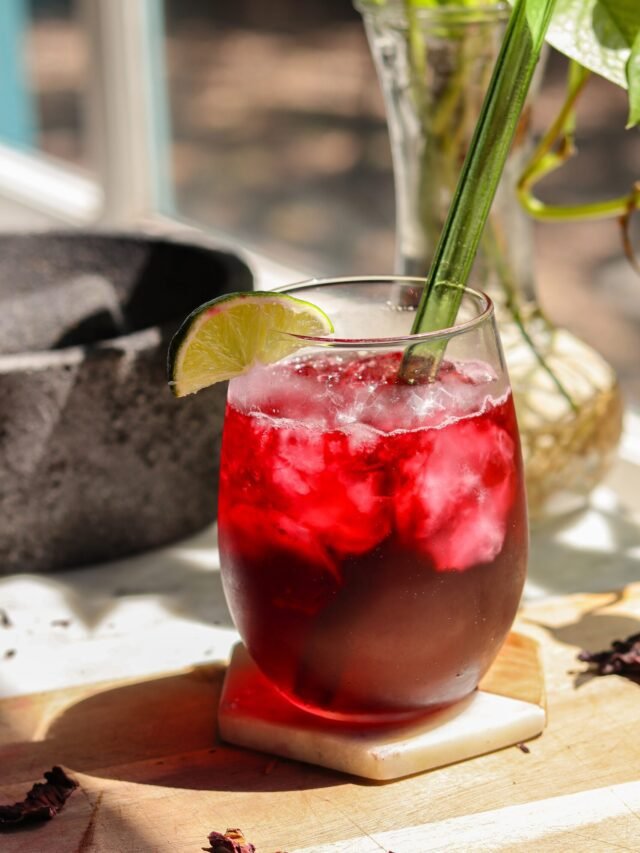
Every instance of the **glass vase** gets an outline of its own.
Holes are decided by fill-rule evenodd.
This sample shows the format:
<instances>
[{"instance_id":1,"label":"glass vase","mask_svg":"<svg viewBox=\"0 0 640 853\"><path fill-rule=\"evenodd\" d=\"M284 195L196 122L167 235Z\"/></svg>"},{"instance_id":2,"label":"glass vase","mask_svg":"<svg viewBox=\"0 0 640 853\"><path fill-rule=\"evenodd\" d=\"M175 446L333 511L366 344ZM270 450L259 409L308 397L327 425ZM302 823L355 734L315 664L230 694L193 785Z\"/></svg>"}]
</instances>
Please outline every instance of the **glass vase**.
<instances>
[{"instance_id":1,"label":"glass vase","mask_svg":"<svg viewBox=\"0 0 640 853\"><path fill-rule=\"evenodd\" d=\"M514 187L531 153L529 102L522 116L485 231L472 276L472 283L491 295L494 301L516 403L522 441L530 516L534 521L579 509L607 472L619 441L622 424L622 400L614 371L597 352L570 333L551 324L537 301L534 276L532 223L518 203ZM428 271L463 161L466 154L510 14L509 3L457 6L417 7L404 0L354 0L363 20L385 100L394 174L396 210L396 274L425 276Z\"/></svg>"}]
</instances>

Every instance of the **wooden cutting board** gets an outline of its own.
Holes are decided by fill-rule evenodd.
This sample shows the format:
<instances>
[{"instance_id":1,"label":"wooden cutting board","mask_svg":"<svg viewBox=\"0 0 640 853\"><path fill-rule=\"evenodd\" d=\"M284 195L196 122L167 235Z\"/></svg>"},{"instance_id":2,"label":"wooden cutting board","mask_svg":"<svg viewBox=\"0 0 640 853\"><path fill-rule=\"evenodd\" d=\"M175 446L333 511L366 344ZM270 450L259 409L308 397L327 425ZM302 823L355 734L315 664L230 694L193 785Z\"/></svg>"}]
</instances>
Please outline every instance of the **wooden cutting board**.
<instances>
[{"instance_id":1,"label":"wooden cutting board","mask_svg":"<svg viewBox=\"0 0 640 853\"><path fill-rule=\"evenodd\" d=\"M200 851L210 831L240 826L261 853L279 851L314 853L422 853L428 851L475 851L640 850L640 685L616 676L592 679L575 657L579 648L599 649L640 630L640 584L620 593L574 596L531 605L524 609L515 628L539 641L546 678L548 725L541 737L529 743L528 754L516 746L390 783L372 783L316 767L226 745L217 740L215 717L225 666L209 666L134 682L106 683L0 701L0 802L14 802L55 763L64 765L81 783L62 813L44 826L0 836L2 853L149 853L153 851Z\"/></svg>"}]
</instances>

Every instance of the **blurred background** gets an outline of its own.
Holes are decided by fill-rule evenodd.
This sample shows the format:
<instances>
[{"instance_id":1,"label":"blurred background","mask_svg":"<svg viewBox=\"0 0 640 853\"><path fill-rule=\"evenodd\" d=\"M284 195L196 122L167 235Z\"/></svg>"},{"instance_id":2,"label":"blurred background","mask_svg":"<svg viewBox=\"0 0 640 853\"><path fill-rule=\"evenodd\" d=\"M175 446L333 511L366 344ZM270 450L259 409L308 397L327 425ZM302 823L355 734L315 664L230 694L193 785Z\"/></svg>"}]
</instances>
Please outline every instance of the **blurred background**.
<instances>
[{"instance_id":1,"label":"blurred background","mask_svg":"<svg viewBox=\"0 0 640 853\"><path fill-rule=\"evenodd\" d=\"M100 205L111 199L104 222L120 224L161 213L229 238L305 275L387 272L393 268L394 208L391 163L382 99L360 18L349 0L238 0L228 3L205 0L153 0L144 3L94 0L2 0L0 7L0 225L3 229L32 227L62 221L72 225L100 219ZM614 220L587 224L536 225L536 271L542 303L550 317L596 347L617 369L628 402L640 403L640 280L623 257L619 228ZM578 157L543 183L540 194L550 202L596 200L627 192L640 173L640 133L625 130L625 93L595 77L587 88L579 108ZM546 128L564 98L564 59L552 54L534 110L536 132ZM636 247L640 252L640 229L636 220L632 228ZM138 5L145 13L126 20Z\"/></svg>"}]
</instances>

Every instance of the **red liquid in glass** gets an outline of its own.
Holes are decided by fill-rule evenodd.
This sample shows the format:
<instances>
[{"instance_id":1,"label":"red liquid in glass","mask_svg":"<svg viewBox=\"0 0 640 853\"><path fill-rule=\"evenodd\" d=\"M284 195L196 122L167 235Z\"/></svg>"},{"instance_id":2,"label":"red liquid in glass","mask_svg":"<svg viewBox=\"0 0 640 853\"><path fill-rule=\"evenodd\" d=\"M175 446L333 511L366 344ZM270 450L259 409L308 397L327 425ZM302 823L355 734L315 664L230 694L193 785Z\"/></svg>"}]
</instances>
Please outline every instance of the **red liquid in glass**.
<instances>
[{"instance_id":1,"label":"red liquid in glass","mask_svg":"<svg viewBox=\"0 0 640 853\"><path fill-rule=\"evenodd\" d=\"M293 702L328 717L385 720L449 704L471 692L494 659L512 623L525 581L527 530L519 444L511 395L480 362L462 367L445 364L435 384L411 387L397 382L401 353L362 357L325 355L263 368L231 384L224 429L219 510L219 534L224 587L233 618L253 658L269 680Z\"/></svg>"}]
</instances>

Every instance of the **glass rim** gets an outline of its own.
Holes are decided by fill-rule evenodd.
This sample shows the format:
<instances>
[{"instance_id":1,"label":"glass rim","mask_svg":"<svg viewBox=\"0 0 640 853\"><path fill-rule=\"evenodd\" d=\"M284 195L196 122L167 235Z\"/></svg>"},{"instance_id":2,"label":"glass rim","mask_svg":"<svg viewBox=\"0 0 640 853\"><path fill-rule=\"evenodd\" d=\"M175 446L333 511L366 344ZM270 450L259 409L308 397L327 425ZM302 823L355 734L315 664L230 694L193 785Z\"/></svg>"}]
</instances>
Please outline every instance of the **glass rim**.
<instances>
[{"instance_id":1,"label":"glass rim","mask_svg":"<svg viewBox=\"0 0 640 853\"><path fill-rule=\"evenodd\" d=\"M440 283L438 287L447 287L463 290L463 295L468 295L480 302L483 307L478 315L466 321L447 328L418 333L408 333L404 335L388 337L345 338L328 335L322 336L311 336L287 332L283 334L311 345L350 349L357 347L378 348L400 345L406 347L456 337L474 330L493 318L495 313L493 301L485 292L466 286L449 283ZM304 291L320 287L329 287L347 284L391 284L395 283L426 286L426 278L388 274L369 276L362 275L307 279L273 288L273 293L289 293L293 291Z\"/></svg>"},{"instance_id":2,"label":"glass rim","mask_svg":"<svg viewBox=\"0 0 640 853\"><path fill-rule=\"evenodd\" d=\"M496 2L486 1L476 6L466 6L462 2L443 6L416 6L414 9L417 19L424 22L444 23L459 22L483 22L493 19L508 20L512 8L508 0L500 0ZM401 24L406 14L402 0L387 0L381 3L374 0L354 0L354 5L361 14L374 16L381 15L395 16L394 21Z\"/></svg>"}]
</instances>

